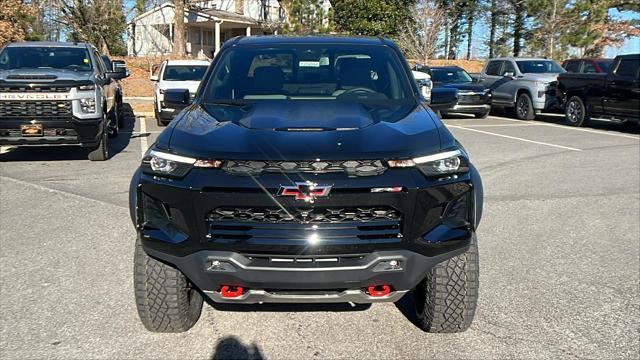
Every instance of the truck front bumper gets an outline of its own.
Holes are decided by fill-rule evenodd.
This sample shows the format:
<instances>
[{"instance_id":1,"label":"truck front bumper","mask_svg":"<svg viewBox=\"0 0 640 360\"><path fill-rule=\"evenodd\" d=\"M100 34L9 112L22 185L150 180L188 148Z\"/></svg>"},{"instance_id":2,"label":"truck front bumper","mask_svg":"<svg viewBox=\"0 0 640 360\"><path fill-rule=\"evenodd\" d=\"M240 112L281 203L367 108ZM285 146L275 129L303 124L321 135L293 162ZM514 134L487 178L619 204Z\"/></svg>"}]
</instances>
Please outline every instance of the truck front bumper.
<instances>
[{"instance_id":1,"label":"truck front bumper","mask_svg":"<svg viewBox=\"0 0 640 360\"><path fill-rule=\"evenodd\" d=\"M23 118L19 119L11 118L4 118L0 117L0 145L7 146L38 145L50 145L73 144L85 147L95 146L100 140L102 133L102 118L88 119L79 119L74 117L66 118ZM34 124L41 124L43 132L41 136L23 136L21 129L21 125L32 125Z\"/></svg>"},{"instance_id":2,"label":"truck front bumper","mask_svg":"<svg viewBox=\"0 0 640 360\"><path fill-rule=\"evenodd\" d=\"M425 256L409 250L378 251L357 256L352 255L346 256L254 256L232 252L210 251L200 251L183 257L175 256L145 246L145 251L150 255L161 260L175 265L214 302L241 303L260 303L267 302L286 303L343 302L364 303L397 301L407 292L415 287L427 274L433 266L467 250L469 242L465 239L457 241L460 246L455 250L435 256ZM223 285L239 286L243 288L242 295L235 297L226 297L221 290ZM369 286L390 285L390 292L382 296L373 296L367 291Z\"/></svg>"}]
</instances>

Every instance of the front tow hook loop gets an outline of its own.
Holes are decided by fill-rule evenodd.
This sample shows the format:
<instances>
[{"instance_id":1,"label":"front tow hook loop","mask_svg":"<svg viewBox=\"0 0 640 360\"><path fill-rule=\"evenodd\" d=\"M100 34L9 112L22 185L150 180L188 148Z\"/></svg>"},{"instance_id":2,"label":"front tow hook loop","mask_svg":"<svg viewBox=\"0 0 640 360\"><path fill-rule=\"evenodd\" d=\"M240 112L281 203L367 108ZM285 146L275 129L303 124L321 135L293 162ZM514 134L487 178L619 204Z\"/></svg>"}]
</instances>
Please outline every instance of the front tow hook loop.
<instances>
[{"instance_id":1,"label":"front tow hook loop","mask_svg":"<svg viewBox=\"0 0 640 360\"><path fill-rule=\"evenodd\" d=\"M244 291L243 287L239 286L234 286L224 285L223 287L222 285L220 292L222 297L225 298L235 298L241 296L244 292Z\"/></svg>"},{"instance_id":2,"label":"front tow hook loop","mask_svg":"<svg viewBox=\"0 0 640 360\"><path fill-rule=\"evenodd\" d=\"M369 286L367 289L370 296L375 297L381 297L389 295L391 291L391 289L389 285L379 285L375 286Z\"/></svg>"}]
</instances>

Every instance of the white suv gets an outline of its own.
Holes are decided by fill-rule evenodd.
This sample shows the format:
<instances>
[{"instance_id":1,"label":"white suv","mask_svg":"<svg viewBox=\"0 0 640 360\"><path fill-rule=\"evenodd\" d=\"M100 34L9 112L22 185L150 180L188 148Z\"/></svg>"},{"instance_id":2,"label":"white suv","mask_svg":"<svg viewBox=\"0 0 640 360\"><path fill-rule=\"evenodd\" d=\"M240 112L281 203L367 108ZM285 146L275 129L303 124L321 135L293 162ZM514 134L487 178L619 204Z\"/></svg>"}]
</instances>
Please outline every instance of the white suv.
<instances>
[{"instance_id":1,"label":"white suv","mask_svg":"<svg viewBox=\"0 0 640 360\"><path fill-rule=\"evenodd\" d=\"M194 96L199 86L200 82L210 63L203 60L165 60L160 66L158 73L150 77L150 80L156 82L154 93L154 107L157 124L160 126L165 126L170 122L174 115L174 109L166 107L164 103L164 92L168 89L188 89L191 96Z\"/></svg>"}]
</instances>

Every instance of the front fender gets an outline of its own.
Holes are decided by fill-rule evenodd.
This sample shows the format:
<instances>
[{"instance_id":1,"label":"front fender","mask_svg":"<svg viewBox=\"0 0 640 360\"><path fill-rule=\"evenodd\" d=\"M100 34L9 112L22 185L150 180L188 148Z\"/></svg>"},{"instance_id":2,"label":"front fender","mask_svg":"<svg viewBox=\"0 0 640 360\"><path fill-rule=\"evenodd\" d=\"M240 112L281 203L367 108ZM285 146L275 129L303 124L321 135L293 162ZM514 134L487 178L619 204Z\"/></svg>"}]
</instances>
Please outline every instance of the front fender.
<instances>
[{"instance_id":1,"label":"front fender","mask_svg":"<svg viewBox=\"0 0 640 360\"><path fill-rule=\"evenodd\" d=\"M471 181L473 185L475 201L474 200L475 214L475 230L478 227L483 213L483 197L484 199L483 186L482 181L479 173L475 166L471 164L470 167L470 173Z\"/></svg>"},{"instance_id":2,"label":"front fender","mask_svg":"<svg viewBox=\"0 0 640 360\"><path fill-rule=\"evenodd\" d=\"M139 167L134 173L131 180L129 188L129 207L130 217L133 225L137 227L137 208L138 190L138 186L140 182L141 171Z\"/></svg>"}]
</instances>

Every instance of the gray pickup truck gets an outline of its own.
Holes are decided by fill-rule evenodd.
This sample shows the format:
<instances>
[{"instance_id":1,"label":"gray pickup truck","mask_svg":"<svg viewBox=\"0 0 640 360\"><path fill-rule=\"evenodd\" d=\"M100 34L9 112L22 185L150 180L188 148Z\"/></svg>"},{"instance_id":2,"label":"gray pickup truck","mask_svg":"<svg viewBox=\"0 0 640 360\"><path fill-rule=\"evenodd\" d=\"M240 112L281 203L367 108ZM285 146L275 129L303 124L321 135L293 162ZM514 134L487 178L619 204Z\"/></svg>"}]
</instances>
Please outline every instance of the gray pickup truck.
<instances>
[{"instance_id":1,"label":"gray pickup truck","mask_svg":"<svg viewBox=\"0 0 640 360\"><path fill-rule=\"evenodd\" d=\"M558 74L566 72L561 66L552 60L544 59L514 58L496 58L488 60L478 78L480 83L491 89L493 96L492 106L500 106L512 112L515 117L522 120L533 120L537 112L556 109L556 85Z\"/></svg>"},{"instance_id":2,"label":"gray pickup truck","mask_svg":"<svg viewBox=\"0 0 640 360\"><path fill-rule=\"evenodd\" d=\"M126 77L126 67L107 68L94 46L82 43L35 42L8 43L0 52L0 146L11 146L75 144L87 149L89 160L100 161L108 159L108 138L118 135L119 112L116 103L117 80Z\"/></svg>"}]
</instances>

